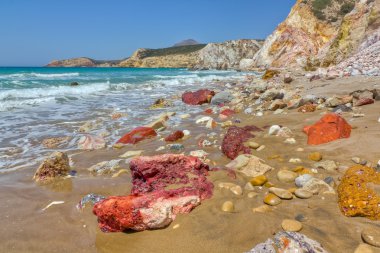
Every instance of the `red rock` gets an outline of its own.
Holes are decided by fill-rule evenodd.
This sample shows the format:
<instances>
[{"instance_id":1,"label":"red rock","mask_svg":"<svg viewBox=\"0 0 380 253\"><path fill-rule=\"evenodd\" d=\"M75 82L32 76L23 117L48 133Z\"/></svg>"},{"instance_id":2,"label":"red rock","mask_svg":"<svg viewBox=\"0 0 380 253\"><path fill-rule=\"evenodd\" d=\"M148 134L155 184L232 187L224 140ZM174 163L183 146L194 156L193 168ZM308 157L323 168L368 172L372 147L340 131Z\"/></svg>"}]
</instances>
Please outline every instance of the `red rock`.
<instances>
[{"instance_id":1,"label":"red rock","mask_svg":"<svg viewBox=\"0 0 380 253\"><path fill-rule=\"evenodd\" d=\"M188 213L195 207L200 204L200 198L195 193L193 196L191 192L186 192L179 194L177 190L172 190L168 191L159 191L141 195L117 196L109 197L95 204L92 212L97 216L100 229L104 232L121 232L128 229L139 231L150 229L156 229L165 227L173 221L178 213Z\"/></svg>"},{"instance_id":2,"label":"red rock","mask_svg":"<svg viewBox=\"0 0 380 253\"><path fill-rule=\"evenodd\" d=\"M372 104L374 103L374 99L368 98L364 98L360 99L355 102L355 106L361 106L365 105Z\"/></svg>"},{"instance_id":3,"label":"red rock","mask_svg":"<svg viewBox=\"0 0 380 253\"><path fill-rule=\"evenodd\" d=\"M228 117L234 115L235 113L235 111L230 109L224 109L224 110L220 112L220 114Z\"/></svg>"},{"instance_id":4,"label":"red rock","mask_svg":"<svg viewBox=\"0 0 380 253\"><path fill-rule=\"evenodd\" d=\"M250 126L242 127L233 126L228 129L228 130L222 142L222 151L227 157L231 159L235 159L239 154L241 152L248 154L250 153L250 148L244 146L243 143L250 138L252 138L255 136L250 132L255 131L262 131L261 129L254 126Z\"/></svg>"},{"instance_id":5,"label":"red rock","mask_svg":"<svg viewBox=\"0 0 380 253\"><path fill-rule=\"evenodd\" d=\"M172 133L168 136L165 139L166 142L174 142L178 140L183 138L184 136L184 135L183 131L179 131L181 130L177 131L176 131Z\"/></svg>"},{"instance_id":6,"label":"red rock","mask_svg":"<svg viewBox=\"0 0 380 253\"><path fill-rule=\"evenodd\" d=\"M207 109L203 112L206 114L213 114L213 110L210 108Z\"/></svg>"},{"instance_id":7,"label":"red rock","mask_svg":"<svg viewBox=\"0 0 380 253\"><path fill-rule=\"evenodd\" d=\"M182 96L182 101L187 104L192 105L200 105L205 103L209 103L211 99L215 94L215 92L207 89L203 89L193 92L185 92Z\"/></svg>"},{"instance_id":8,"label":"red rock","mask_svg":"<svg viewBox=\"0 0 380 253\"><path fill-rule=\"evenodd\" d=\"M308 145L317 145L330 142L342 138L349 138L351 131L351 126L346 122L344 118L334 113L330 113L323 116L318 122L313 125L309 126L305 126L303 130L308 136Z\"/></svg>"},{"instance_id":9,"label":"red rock","mask_svg":"<svg viewBox=\"0 0 380 253\"><path fill-rule=\"evenodd\" d=\"M157 134L155 130L153 128L149 127L137 127L119 139L116 143L131 144L135 144L145 139L157 136Z\"/></svg>"},{"instance_id":10,"label":"red rock","mask_svg":"<svg viewBox=\"0 0 380 253\"><path fill-rule=\"evenodd\" d=\"M208 175L209 167L196 157L171 154L166 154L149 157L140 156L134 159L130 162L130 166L133 185L130 196L113 196L99 202L94 206L93 211L98 218L98 223L103 232L117 232L131 229L139 231L147 229L155 229L164 227L170 224L175 218L177 213L188 213L195 207L200 204L200 201L212 197L213 185L206 177ZM171 186L175 186L170 189L167 189Z\"/></svg>"}]
</instances>

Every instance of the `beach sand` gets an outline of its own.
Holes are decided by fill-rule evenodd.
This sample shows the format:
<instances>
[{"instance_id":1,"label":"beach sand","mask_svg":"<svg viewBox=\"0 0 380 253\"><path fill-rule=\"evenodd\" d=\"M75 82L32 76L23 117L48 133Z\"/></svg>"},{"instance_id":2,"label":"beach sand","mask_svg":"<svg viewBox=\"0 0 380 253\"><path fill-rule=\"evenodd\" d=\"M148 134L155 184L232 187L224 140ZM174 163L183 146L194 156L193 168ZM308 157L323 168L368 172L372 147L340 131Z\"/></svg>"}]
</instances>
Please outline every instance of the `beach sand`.
<instances>
[{"instance_id":1,"label":"beach sand","mask_svg":"<svg viewBox=\"0 0 380 253\"><path fill-rule=\"evenodd\" d=\"M32 179L36 167L31 167L9 173L3 173L0 178L0 239L0 252L163 252L221 252L246 252L281 230L282 219L293 219L297 216L304 216L302 233L322 244L326 250L333 253L352 252L362 242L361 235L363 228L370 226L380 229L380 222L358 217L346 217L340 212L337 202L337 194L316 195L309 199L298 199L286 200L266 213L254 213L251 209L263 205L263 198L268 188L255 189L259 196L248 199L246 189L241 196L234 195L231 191L219 188L218 182L232 182L243 187L250 179L238 173L236 180L229 177L225 171L210 172L209 178L215 185L213 198L204 201L189 214L181 214L166 228L152 231L116 233L102 233L98 227L96 216L92 214L92 207L89 203L82 212L76 209L76 205L83 196L89 193L95 193L106 196L128 195L131 188L131 178L129 172L113 179L110 175L102 176L94 176L86 169L95 163L114 159L129 150L144 150L143 155L170 153L168 150L154 151L165 144L159 137L134 145L123 148L71 153L77 176L52 185L39 186ZM303 126L315 123L327 109L319 110L312 113L301 113L296 110L285 110L286 114L275 114L267 110L261 118L240 113L232 117L241 120L238 126L254 125L262 128L276 124L288 127L293 131L297 144L284 144L284 138L268 136L266 128L263 132L255 133L254 141L266 146L262 151L253 151L253 154L263 159L276 170L267 173L269 181L277 187L287 189L295 187L293 183L280 183L275 176L280 168L292 169L300 165L310 169L313 163L308 158L308 154L317 151L322 154L324 160L333 160L347 166L355 165L350 158L359 157L376 164L380 157L379 141L380 137L380 102L359 108L365 117L353 118L351 113L342 113L343 117L354 127L350 138L338 140L327 144L312 146L306 145L307 137L302 131ZM380 84L380 78L356 77L310 82L299 76L289 87L303 89L303 94L327 95L345 94L358 89L373 88ZM212 130L195 124L195 118L183 119L179 126L174 129L169 127L161 136L165 136L177 129L191 131L191 137L183 141L185 154L200 149L197 144L196 135L217 132L217 144L220 145L226 130L220 127ZM209 159L215 162L211 167L221 167L230 162L217 147L202 148L210 154ZM343 173L319 170L315 177L322 179L331 175L338 184ZM235 211L231 213L221 212L221 206L227 199L235 203ZM52 206L44 211L40 211L52 201L64 201L65 203ZM301 158L303 163L293 164L288 162L290 158ZM297 152L296 148L304 148L304 152ZM269 159L277 154L281 159ZM373 248L373 252L380 252L380 248Z\"/></svg>"}]
</instances>

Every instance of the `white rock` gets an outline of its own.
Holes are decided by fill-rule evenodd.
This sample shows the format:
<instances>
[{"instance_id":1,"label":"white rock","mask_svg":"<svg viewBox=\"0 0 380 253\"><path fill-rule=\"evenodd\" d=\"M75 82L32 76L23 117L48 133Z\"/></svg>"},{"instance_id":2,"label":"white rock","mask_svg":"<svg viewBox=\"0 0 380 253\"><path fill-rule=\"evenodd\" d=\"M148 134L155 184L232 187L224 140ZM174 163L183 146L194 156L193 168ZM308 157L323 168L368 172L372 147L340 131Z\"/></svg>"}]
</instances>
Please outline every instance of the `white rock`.
<instances>
[{"instance_id":1,"label":"white rock","mask_svg":"<svg viewBox=\"0 0 380 253\"><path fill-rule=\"evenodd\" d=\"M278 125L274 125L270 127L268 133L270 135L275 135L280 131L281 127Z\"/></svg>"}]
</instances>

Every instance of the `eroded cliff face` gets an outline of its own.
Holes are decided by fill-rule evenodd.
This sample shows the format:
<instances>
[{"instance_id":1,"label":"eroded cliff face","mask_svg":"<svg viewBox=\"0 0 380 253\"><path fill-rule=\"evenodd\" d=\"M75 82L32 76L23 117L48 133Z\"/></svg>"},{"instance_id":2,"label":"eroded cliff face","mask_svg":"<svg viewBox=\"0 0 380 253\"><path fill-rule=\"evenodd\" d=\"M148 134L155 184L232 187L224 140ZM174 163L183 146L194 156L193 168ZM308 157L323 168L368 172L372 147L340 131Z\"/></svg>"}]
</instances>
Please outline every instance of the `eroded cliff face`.
<instances>
[{"instance_id":1,"label":"eroded cliff face","mask_svg":"<svg viewBox=\"0 0 380 253\"><path fill-rule=\"evenodd\" d=\"M198 62L195 68L202 69L235 69L244 68L245 63L248 59L252 59L258 50L262 47L263 41L243 39L244 40L236 40L228 41L221 43L210 43L204 48L199 52ZM242 59L244 61L241 63Z\"/></svg>"},{"instance_id":2,"label":"eroded cliff face","mask_svg":"<svg viewBox=\"0 0 380 253\"><path fill-rule=\"evenodd\" d=\"M379 6L380 0L362 0L358 1L348 0L333 0L329 1L311 0L298 0L285 21L279 25L275 31L267 38L262 48L253 58L253 66L258 67L300 67L307 69L314 67L334 65L355 54L366 39L378 29L379 25ZM322 2L328 3L324 6L318 4Z\"/></svg>"},{"instance_id":3,"label":"eroded cliff face","mask_svg":"<svg viewBox=\"0 0 380 253\"><path fill-rule=\"evenodd\" d=\"M146 53L148 49L138 49L131 57L126 60L121 62L119 66L122 67L150 68L193 68L196 64L198 60L198 50L194 52L179 53L171 54L164 55L152 56Z\"/></svg>"}]
</instances>

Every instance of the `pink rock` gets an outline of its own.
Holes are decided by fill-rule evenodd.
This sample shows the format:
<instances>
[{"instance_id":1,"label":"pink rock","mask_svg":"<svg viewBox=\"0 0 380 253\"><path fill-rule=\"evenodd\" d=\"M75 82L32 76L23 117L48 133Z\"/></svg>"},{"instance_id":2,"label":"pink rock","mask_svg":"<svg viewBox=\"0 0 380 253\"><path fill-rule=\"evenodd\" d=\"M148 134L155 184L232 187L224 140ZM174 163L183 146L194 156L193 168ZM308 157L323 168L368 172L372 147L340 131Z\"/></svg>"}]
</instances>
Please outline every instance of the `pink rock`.
<instances>
[{"instance_id":1,"label":"pink rock","mask_svg":"<svg viewBox=\"0 0 380 253\"><path fill-rule=\"evenodd\" d=\"M203 200L212 196L213 184L205 178L208 175L209 167L196 157L171 154L167 154L148 157L143 156L133 159L130 163L133 187L130 196L113 196L99 202L94 206L93 211L98 218L100 228L105 232L117 232L132 229L138 231L149 229L163 228L171 223L179 213L188 213ZM173 186L170 190L167 188Z\"/></svg>"},{"instance_id":2,"label":"pink rock","mask_svg":"<svg viewBox=\"0 0 380 253\"><path fill-rule=\"evenodd\" d=\"M203 89L193 92L185 92L182 96L182 101L187 104L192 105L200 105L205 103L209 103L211 99L215 94L215 92L207 89Z\"/></svg>"},{"instance_id":3,"label":"pink rock","mask_svg":"<svg viewBox=\"0 0 380 253\"><path fill-rule=\"evenodd\" d=\"M233 126L228 129L228 130L222 142L222 151L227 157L231 159L235 159L241 152L247 154L251 153L250 148L244 146L243 143L249 139L249 138L253 138L255 136L250 132L255 131L262 131L261 129L254 126L250 126L242 127Z\"/></svg>"},{"instance_id":4,"label":"pink rock","mask_svg":"<svg viewBox=\"0 0 380 253\"><path fill-rule=\"evenodd\" d=\"M94 136L87 134L86 134L80 138L78 142L78 147L79 149L88 150L93 150L100 149L106 147L106 143L103 137L98 136Z\"/></svg>"},{"instance_id":5,"label":"pink rock","mask_svg":"<svg viewBox=\"0 0 380 253\"><path fill-rule=\"evenodd\" d=\"M355 106L361 106L365 105L372 104L374 103L374 99L368 98L364 98L360 99L355 102Z\"/></svg>"}]
</instances>

